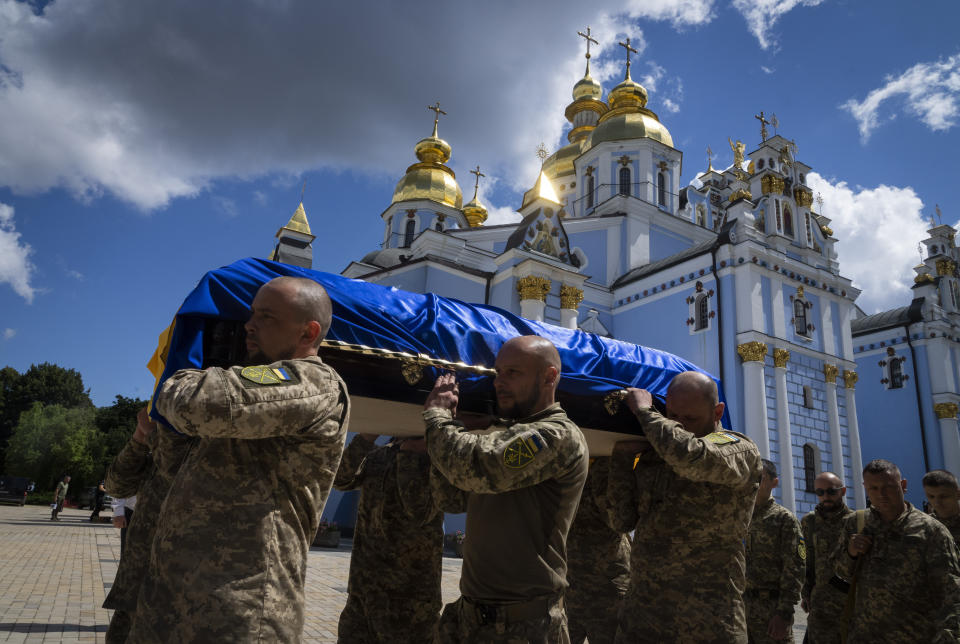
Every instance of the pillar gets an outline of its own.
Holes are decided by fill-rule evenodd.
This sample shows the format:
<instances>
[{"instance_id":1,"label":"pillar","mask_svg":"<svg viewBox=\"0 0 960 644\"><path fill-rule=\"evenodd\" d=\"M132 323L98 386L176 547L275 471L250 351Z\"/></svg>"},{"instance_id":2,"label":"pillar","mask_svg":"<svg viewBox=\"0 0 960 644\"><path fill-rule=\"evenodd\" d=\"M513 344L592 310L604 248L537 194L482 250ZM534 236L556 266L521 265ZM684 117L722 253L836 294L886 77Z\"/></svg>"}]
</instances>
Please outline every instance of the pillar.
<instances>
[{"instance_id":1,"label":"pillar","mask_svg":"<svg viewBox=\"0 0 960 644\"><path fill-rule=\"evenodd\" d=\"M774 349L773 352L777 407L776 411L777 419L778 440L780 447L780 483L782 505L792 512L796 511L795 487L792 445L792 431L790 422L786 375L790 352L784 349Z\"/></svg>"},{"instance_id":2,"label":"pillar","mask_svg":"<svg viewBox=\"0 0 960 644\"><path fill-rule=\"evenodd\" d=\"M939 424L943 449L944 469L956 474L960 473L960 438L957 421L958 405L952 402L936 403L934 408Z\"/></svg>"},{"instance_id":3,"label":"pillar","mask_svg":"<svg viewBox=\"0 0 960 644\"><path fill-rule=\"evenodd\" d=\"M742 360L744 386L743 393L746 426L743 432L756 443L763 458L769 458L769 442L767 421L766 394L764 376L764 362L767 350L767 344L757 341L737 345L737 351Z\"/></svg>"},{"instance_id":4,"label":"pillar","mask_svg":"<svg viewBox=\"0 0 960 644\"><path fill-rule=\"evenodd\" d=\"M560 289L560 298L561 302L560 317L560 326L571 329L578 329L578 308L584 297L582 289L571 286L562 285Z\"/></svg>"},{"instance_id":5,"label":"pillar","mask_svg":"<svg viewBox=\"0 0 960 644\"><path fill-rule=\"evenodd\" d=\"M551 287L551 281L547 278L535 276L527 276L517 280L516 284L520 297L520 316L537 322L543 322L546 297Z\"/></svg>"},{"instance_id":6,"label":"pillar","mask_svg":"<svg viewBox=\"0 0 960 644\"><path fill-rule=\"evenodd\" d=\"M863 470L863 466L855 398L855 385L858 379L857 372L850 370L844 370L843 375L845 386L847 421L851 457L853 481L844 482L854 490L855 506L858 510L866 508L865 488L860 483L860 475Z\"/></svg>"},{"instance_id":7,"label":"pillar","mask_svg":"<svg viewBox=\"0 0 960 644\"><path fill-rule=\"evenodd\" d=\"M831 468L842 480L844 472L842 446L842 436L840 428L837 395L836 389L837 385L838 368L834 365L825 362L823 369L826 385L827 413L828 418L832 458Z\"/></svg>"}]
</instances>

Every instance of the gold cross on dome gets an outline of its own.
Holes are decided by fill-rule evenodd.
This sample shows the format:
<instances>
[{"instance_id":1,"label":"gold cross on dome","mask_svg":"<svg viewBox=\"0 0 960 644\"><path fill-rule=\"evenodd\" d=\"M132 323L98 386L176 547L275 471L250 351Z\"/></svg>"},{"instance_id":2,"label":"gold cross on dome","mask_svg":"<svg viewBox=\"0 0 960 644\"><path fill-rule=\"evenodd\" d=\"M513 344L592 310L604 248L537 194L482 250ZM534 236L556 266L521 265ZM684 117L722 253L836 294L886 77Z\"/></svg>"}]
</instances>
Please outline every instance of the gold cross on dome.
<instances>
[{"instance_id":1,"label":"gold cross on dome","mask_svg":"<svg viewBox=\"0 0 960 644\"><path fill-rule=\"evenodd\" d=\"M640 52L636 49L631 46L631 39L628 37L625 42L619 42L618 44L626 49L627 60L626 63L626 69L625 80L630 78L630 65L631 67L630 54L631 52L637 54Z\"/></svg>"},{"instance_id":2,"label":"gold cross on dome","mask_svg":"<svg viewBox=\"0 0 960 644\"><path fill-rule=\"evenodd\" d=\"M427 109L435 112L435 116L433 132L433 136L437 138L439 117L441 114L446 115L448 114L441 109L438 101L432 106L427 106Z\"/></svg>"},{"instance_id":3,"label":"gold cross on dome","mask_svg":"<svg viewBox=\"0 0 960 644\"><path fill-rule=\"evenodd\" d=\"M577 31L578 35L586 40L586 53L585 57L587 61L586 66L586 75L589 75L589 61L591 57L590 50L590 45L591 43L599 45L598 41L591 37L591 29L588 25L585 32Z\"/></svg>"},{"instance_id":4,"label":"gold cross on dome","mask_svg":"<svg viewBox=\"0 0 960 644\"><path fill-rule=\"evenodd\" d=\"M536 155L540 160L542 164L549 155L549 153L542 141L538 146L536 150Z\"/></svg>"},{"instance_id":5,"label":"gold cross on dome","mask_svg":"<svg viewBox=\"0 0 960 644\"><path fill-rule=\"evenodd\" d=\"M777 131L779 127L779 121L775 113L773 113L771 117L770 124L774 127L775 133L776 136L777 132Z\"/></svg>"},{"instance_id":6,"label":"gold cross on dome","mask_svg":"<svg viewBox=\"0 0 960 644\"><path fill-rule=\"evenodd\" d=\"M819 213L819 214L823 215L823 205L824 201L822 195L818 192L816 197L816 201L818 205Z\"/></svg>"},{"instance_id":7,"label":"gold cross on dome","mask_svg":"<svg viewBox=\"0 0 960 644\"><path fill-rule=\"evenodd\" d=\"M708 163L708 171L712 170L712 159L714 155L714 154L710 146L708 145L707 149Z\"/></svg>"},{"instance_id":8,"label":"gold cross on dome","mask_svg":"<svg viewBox=\"0 0 960 644\"><path fill-rule=\"evenodd\" d=\"M476 176L475 185L474 199L476 199L478 192L479 178L487 176L480 171L480 166L478 165L475 170L470 170L470 172Z\"/></svg>"},{"instance_id":9,"label":"gold cross on dome","mask_svg":"<svg viewBox=\"0 0 960 644\"><path fill-rule=\"evenodd\" d=\"M758 116L756 114L754 118L759 120L761 124L761 133L762 141L766 140L768 134L765 126L771 122L764 118L764 112L761 110Z\"/></svg>"}]
</instances>

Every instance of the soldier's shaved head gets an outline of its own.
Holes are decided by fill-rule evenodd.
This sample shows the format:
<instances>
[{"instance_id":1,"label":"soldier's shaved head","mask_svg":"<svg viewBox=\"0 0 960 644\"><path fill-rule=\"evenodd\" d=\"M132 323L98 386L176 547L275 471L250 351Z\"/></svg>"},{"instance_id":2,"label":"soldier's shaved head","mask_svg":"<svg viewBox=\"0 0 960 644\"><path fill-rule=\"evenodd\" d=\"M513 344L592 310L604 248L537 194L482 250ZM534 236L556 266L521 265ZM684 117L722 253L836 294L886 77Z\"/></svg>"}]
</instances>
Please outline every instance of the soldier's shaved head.
<instances>
[{"instance_id":1,"label":"soldier's shaved head","mask_svg":"<svg viewBox=\"0 0 960 644\"><path fill-rule=\"evenodd\" d=\"M719 401L719 397L716 383L712 378L701 372L693 371L688 371L681 373L674 377L668 386L667 396L674 390L678 391L682 390L699 394L705 401L715 406Z\"/></svg>"},{"instance_id":2,"label":"soldier's shaved head","mask_svg":"<svg viewBox=\"0 0 960 644\"><path fill-rule=\"evenodd\" d=\"M844 503L844 497L846 490L841 478L833 472L829 471L824 471L817 475L814 481L814 491L817 496L818 504L823 510L830 511L837 509Z\"/></svg>"},{"instance_id":3,"label":"soldier's shaved head","mask_svg":"<svg viewBox=\"0 0 960 644\"><path fill-rule=\"evenodd\" d=\"M832 487L839 488L844 486L842 480L836 473L829 471L824 471L817 475L815 482L815 486L822 482L824 487Z\"/></svg>"},{"instance_id":4,"label":"soldier's shaved head","mask_svg":"<svg viewBox=\"0 0 960 644\"><path fill-rule=\"evenodd\" d=\"M329 330L332 319L332 307L330 299L324 287L315 281L305 278L286 276L274 278L261 288L274 288L282 290L286 293L293 308L301 317L301 321L315 321L319 323L322 329L316 341L315 347L319 345Z\"/></svg>"},{"instance_id":5,"label":"soldier's shaved head","mask_svg":"<svg viewBox=\"0 0 960 644\"><path fill-rule=\"evenodd\" d=\"M560 356L555 346L547 340L538 336L528 335L513 338L504 343L498 352L495 365L497 373L494 383L498 406L501 414L509 418L524 418L542 410L553 404L561 368Z\"/></svg>"},{"instance_id":6,"label":"soldier's shaved head","mask_svg":"<svg viewBox=\"0 0 960 644\"><path fill-rule=\"evenodd\" d=\"M715 430L723 414L724 404L719 402L717 386L714 380L702 372L688 371L676 375L669 384L666 396L666 414L669 419L679 422L688 431L699 437L705 436Z\"/></svg>"},{"instance_id":7,"label":"soldier's shaved head","mask_svg":"<svg viewBox=\"0 0 960 644\"><path fill-rule=\"evenodd\" d=\"M509 350L513 350L522 351L538 361L543 367L552 366L559 372L561 369L561 361L559 353L554 345L548 340L539 336L532 335L514 337L509 340L501 347L500 351Z\"/></svg>"}]
</instances>

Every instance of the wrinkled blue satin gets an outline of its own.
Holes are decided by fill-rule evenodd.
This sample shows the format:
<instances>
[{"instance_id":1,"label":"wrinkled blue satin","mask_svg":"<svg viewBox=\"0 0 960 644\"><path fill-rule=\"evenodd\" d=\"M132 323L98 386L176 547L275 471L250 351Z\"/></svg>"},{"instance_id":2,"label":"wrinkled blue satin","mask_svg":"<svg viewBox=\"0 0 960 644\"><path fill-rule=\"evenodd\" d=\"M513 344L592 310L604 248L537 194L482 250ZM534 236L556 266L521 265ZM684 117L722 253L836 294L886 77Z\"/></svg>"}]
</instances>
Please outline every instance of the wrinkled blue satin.
<instances>
[{"instance_id":1,"label":"wrinkled blue satin","mask_svg":"<svg viewBox=\"0 0 960 644\"><path fill-rule=\"evenodd\" d=\"M199 368L203 361L203 331L206 318L246 321L256 291L266 282L278 276L306 277L324 285L333 303L333 322L326 338L407 353L422 353L445 360L492 367L499 347L512 336L535 334L548 339L556 345L562 359L560 390L578 395L600 395L629 386L647 389L663 401L669 381L679 372L702 369L669 353L592 334L531 321L492 306L466 303L432 294L420 294L266 260L248 258L207 273L179 308L165 369L157 387L180 368ZM459 386L464 393L490 388L491 378L475 377L462 379ZM155 419L165 420L154 410ZM730 425L725 411L724 426Z\"/></svg>"}]
</instances>

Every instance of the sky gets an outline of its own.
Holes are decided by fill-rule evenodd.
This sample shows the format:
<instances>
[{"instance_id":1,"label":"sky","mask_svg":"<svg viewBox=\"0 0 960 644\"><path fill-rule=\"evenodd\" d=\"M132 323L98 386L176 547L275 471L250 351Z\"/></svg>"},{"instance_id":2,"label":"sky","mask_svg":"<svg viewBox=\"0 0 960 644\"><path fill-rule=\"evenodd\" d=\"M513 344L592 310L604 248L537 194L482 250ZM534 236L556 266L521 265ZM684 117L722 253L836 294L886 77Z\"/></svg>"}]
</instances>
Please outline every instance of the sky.
<instances>
[{"instance_id":1,"label":"sky","mask_svg":"<svg viewBox=\"0 0 960 644\"><path fill-rule=\"evenodd\" d=\"M930 0L922 5L886 0L646 0L434 2L312 2L301 0L0 1L0 363L22 372L35 363L52 362L80 371L96 405L110 404L115 395L149 397L154 383L145 365L182 300L206 271L247 256L264 257L302 197L314 235L314 269L337 273L379 245L383 231L380 217L406 167L415 161L413 145L432 131L434 101L444 109L438 132L453 148L451 162L467 201L472 195L472 168L479 165L485 175L479 191L494 224L517 220L520 198L538 176L537 144L555 150L566 142L564 110L584 69L584 41L576 35L588 26L600 45L592 49L592 75L607 91L623 77L624 50L616 44L628 37L636 47L631 76L648 88L650 103L684 155L682 184L706 169L708 145L718 168L733 163L727 137L744 140L749 152L761 142L756 113L777 114L780 134L797 142L799 159L815 169L808 178L837 237L841 273L864 291L856 303L868 313L908 304L921 242L939 203L944 223L957 224L960 210L952 197L960 145L960 43L956 36L960 5L953 0Z\"/></svg>"}]
</instances>

